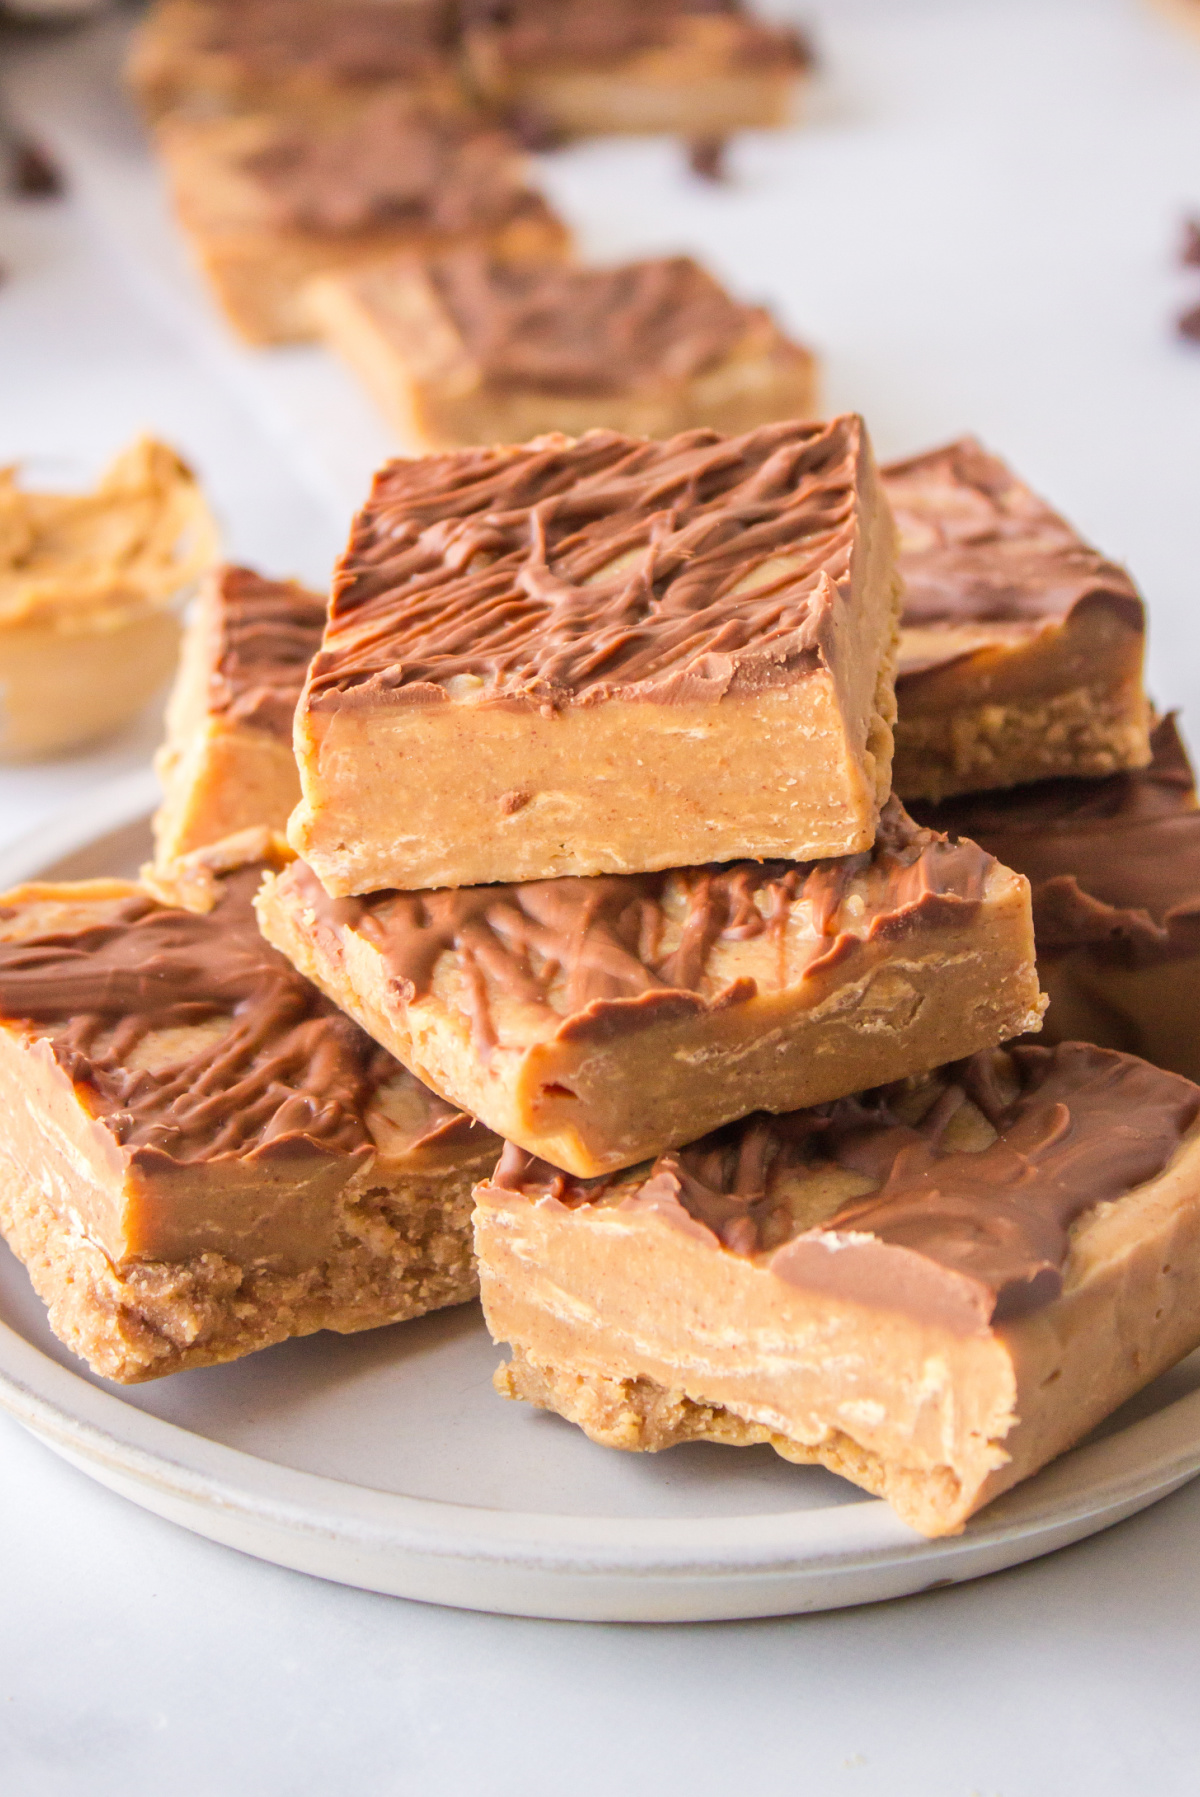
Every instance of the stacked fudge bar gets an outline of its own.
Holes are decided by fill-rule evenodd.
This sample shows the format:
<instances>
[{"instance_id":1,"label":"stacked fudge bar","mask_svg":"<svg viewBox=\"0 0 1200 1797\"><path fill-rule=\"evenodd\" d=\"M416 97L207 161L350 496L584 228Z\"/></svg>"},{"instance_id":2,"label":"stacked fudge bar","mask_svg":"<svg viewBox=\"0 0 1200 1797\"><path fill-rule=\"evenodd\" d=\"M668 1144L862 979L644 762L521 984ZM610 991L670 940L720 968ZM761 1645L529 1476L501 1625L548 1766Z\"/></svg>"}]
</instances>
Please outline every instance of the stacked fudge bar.
<instances>
[{"instance_id":1,"label":"stacked fudge bar","mask_svg":"<svg viewBox=\"0 0 1200 1797\"><path fill-rule=\"evenodd\" d=\"M289 829L300 858L265 881L256 902L265 936L422 1082L508 1139L496 1172L476 1189L475 1237L487 1323L512 1352L498 1388L575 1420L599 1443L653 1450L687 1439L770 1444L789 1459L822 1462L884 1496L921 1531L943 1533L1061 1450L1200 1338L1193 1277L1200 1219L1200 1089L1180 1076L1092 1044L1002 1046L1039 1023L1028 883L970 840L918 827L889 793L898 589L891 518L860 422L777 425L731 439L698 430L661 443L604 432L389 464L355 525L295 723L303 798Z\"/></svg>"},{"instance_id":2,"label":"stacked fudge bar","mask_svg":"<svg viewBox=\"0 0 1200 1797\"><path fill-rule=\"evenodd\" d=\"M896 658L918 627L932 666L930 609L903 630L891 509L912 467L878 476L860 420L648 439L604 431L388 463L354 525L322 631L314 595L231 568L212 577L192 630L171 713L156 867L140 881L25 886L0 905L0 1047L16 1103L0 1143L0 1219L67 1342L107 1376L130 1381L229 1358L294 1334L395 1322L472 1295L478 1280L491 1333L512 1350L497 1387L576 1422L598 1443L649 1451L698 1438L820 1463L885 1496L917 1530L942 1534L1074 1441L1200 1339L1200 1085L1100 1041L1022 1042L1041 1017L1029 880L969 836L916 823L890 792ZM1057 715L1047 672L1128 689L1129 647L1118 640L1108 670L1055 644L1134 615L1116 575L991 462L985 490L1101 594L1069 599L1062 569L1040 625L1007 594L992 651L1021 703ZM1089 781L1127 799L1063 816L1171 826L1196 814L1182 753L1162 725L1148 768ZM975 542L942 457L923 520ZM949 604L941 662L977 673L987 615L976 592L969 654ZM1081 878L1053 915L1107 905ZM280 726L297 697L294 768L285 768ZM1162 937L1188 941L1185 909L1172 901ZM297 790L288 846L273 830ZM1034 869L1035 914L1053 878Z\"/></svg>"}]
</instances>

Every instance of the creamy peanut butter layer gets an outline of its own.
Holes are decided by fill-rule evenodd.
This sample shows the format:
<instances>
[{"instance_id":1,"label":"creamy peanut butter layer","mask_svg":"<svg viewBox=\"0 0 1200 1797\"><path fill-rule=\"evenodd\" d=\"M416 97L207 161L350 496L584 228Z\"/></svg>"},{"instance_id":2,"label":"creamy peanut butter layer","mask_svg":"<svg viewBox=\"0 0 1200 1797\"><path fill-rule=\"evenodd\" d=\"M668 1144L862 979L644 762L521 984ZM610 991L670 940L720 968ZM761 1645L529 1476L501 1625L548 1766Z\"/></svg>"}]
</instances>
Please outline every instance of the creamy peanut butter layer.
<instances>
[{"instance_id":1,"label":"creamy peanut butter layer","mask_svg":"<svg viewBox=\"0 0 1200 1797\"><path fill-rule=\"evenodd\" d=\"M542 0L519 0L499 7L490 0L466 0L461 10L468 82L484 103L519 120L542 141L616 132L672 132L695 138L712 138L745 128L780 126L791 122L800 83L811 67L811 51L798 31L756 18L734 0Z\"/></svg>"},{"instance_id":2,"label":"creamy peanut butter layer","mask_svg":"<svg viewBox=\"0 0 1200 1797\"><path fill-rule=\"evenodd\" d=\"M266 884L258 902L263 931L297 966L423 1080L512 1140L583 1176L626 1165L760 1107L783 1111L916 1071L1037 1026L1040 1013L1026 882L975 847L918 830L891 800L871 852L819 864L744 863L632 875L332 900L300 861Z\"/></svg>"},{"instance_id":3,"label":"creamy peanut butter layer","mask_svg":"<svg viewBox=\"0 0 1200 1797\"><path fill-rule=\"evenodd\" d=\"M476 1288L469 1227L471 1185L494 1163L498 1142L430 1093L304 980L259 936L250 902L263 865L224 869L193 866L185 885L208 893L204 915L159 901L143 886L111 880L23 886L0 900L0 1055L6 1100L0 1120L0 1230L27 1268L59 1338L107 1378L129 1383L231 1359L284 1338L326 1328L346 1332L389 1323L469 1298Z\"/></svg>"},{"instance_id":4,"label":"creamy peanut butter layer","mask_svg":"<svg viewBox=\"0 0 1200 1797\"><path fill-rule=\"evenodd\" d=\"M351 271L399 251L424 252L464 244L483 245L502 258L553 258L566 252L567 229L529 184L526 158L510 135L401 91L386 90L345 111L168 118L157 132L177 213L201 270L234 328L251 342L285 341L316 334L305 292L311 278L330 271Z\"/></svg>"},{"instance_id":5,"label":"creamy peanut butter layer","mask_svg":"<svg viewBox=\"0 0 1200 1797\"><path fill-rule=\"evenodd\" d=\"M154 821L156 859L161 865L253 826L282 832L301 793L292 745L293 717L309 664L320 643L327 600L294 582L267 579L247 568L223 565L209 575L188 623L175 686L166 713L166 739L155 761L165 796Z\"/></svg>"},{"instance_id":6,"label":"creamy peanut butter layer","mask_svg":"<svg viewBox=\"0 0 1200 1797\"><path fill-rule=\"evenodd\" d=\"M989 1051L919 1079L778 1118L754 1117L643 1167L602 1181L578 1181L512 1147L476 1194L476 1239L485 1315L494 1338L514 1351L495 1381L502 1393L560 1412L604 1445L651 1452L689 1439L772 1447L787 1460L823 1465L889 1501L908 1524L930 1537L957 1532L978 1509L1081 1439L1120 1403L1200 1343L1200 1087L1134 1058L1080 1043Z\"/></svg>"},{"instance_id":7,"label":"creamy peanut butter layer","mask_svg":"<svg viewBox=\"0 0 1200 1797\"><path fill-rule=\"evenodd\" d=\"M774 420L815 416L816 366L811 353L785 336L765 309L737 303L709 273L688 257L653 258L610 268L579 268L558 261L512 263L476 249L430 258L400 257L314 283L309 300L328 342L355 370L409 446L433 449L525 440L553 430L576 436L596 427L659 438L704 425L733 435Z\"/></svg>"},{"instance_id":8,"label":"creamy peanut butter layer","mask_svg":"<svg viewBox=\"0 0 1200 1797\"><path fill-rule=\"evenodd\" d=\"M84 493L29 490L15 468L0 468L0 758L27 759L75 748L129 721L165 686L174 668L180 640L179 608L217 553L217 530L193 473L172 449L143 437L114 459L94 489Z\"/></svg>"},{"instance_id":9,"label":"creamy peanut butter layer","mask_svg":"<svg viewBox=\"0 0 1200 1797\"><path fill-rule=\"evenodd\" d=\"M1200 1077L1200 818L1191 768L1173 718L1167 717L1154 728L1152 765L1099 780L1048 781L1002 793L969 796L920 808L923 819L936 827L965 832L1031 880L1039 976L1051 1000L1045 1021L1046 1040L1079 1038L1133 1053L1195 1080Z\"/></svg>"},{"instance_id":10,"label":"creamy peanut butter layer","mask_svg":"<svg viewBox=\"0 0 1200 1797\"><path fill-rule=\"evenodd\" d=\"M929 798L1062 776L1099 777L1148 763L1150 711L1143 690L1144 610L1129 574L1100 555L996 458L968 439L882 469L881 480L896 518L905 591L898 673L895 785L902 798Z\"/></svg>"},{"instance_id":11,"label":"creamy peanut butter layer","mask_svg":"<svg viewBox=\"0 0 1200 1797\"><path fill-rule=\"evenodd\" d=\"M444 0L198 0L156 0L136 32L128 68L129 83L151 119L176 110L237 111L249 108L359 102L383 85L462 102L454 64L453 7Z\"/></svg>"},{"instance_id":12,"label":"creamy peanut butter layer","mask_svg":"<svg viewBox=\"0 0 1200 1797\"><path fill-rule=\"evenodd\" d=\"M604 431L390 462L379 473L336 573L326 634L297 713L295 742L304 798L289 827L293 843L332 895L644 870L750 855L809 859L869 847L890 781L893 651L897 603L892 526L861 420L846 416L827 424L779 423L731 439L699 430L659 442Z\"/></svg>"}]
</instances>

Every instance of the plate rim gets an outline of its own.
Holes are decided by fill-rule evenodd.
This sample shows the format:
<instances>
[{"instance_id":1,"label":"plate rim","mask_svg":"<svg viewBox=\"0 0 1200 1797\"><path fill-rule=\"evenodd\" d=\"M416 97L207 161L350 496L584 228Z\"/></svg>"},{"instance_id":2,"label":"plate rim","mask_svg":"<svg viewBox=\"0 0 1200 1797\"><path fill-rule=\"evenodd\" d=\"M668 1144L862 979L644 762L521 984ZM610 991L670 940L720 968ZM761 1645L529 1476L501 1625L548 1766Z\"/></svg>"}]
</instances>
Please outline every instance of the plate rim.
<instances>
[{"instance_id":1,"label":"plate rim","mask_svg":"<svg viewBox=\"0 0 1200 1797\"><path fill-rule=\"evenodd\" d=\"M1098 1531L1151 1504L1200 1473L1200 1387L1114 1434L1076 1447L996 1501L960 1535L929 1540L907 1527L881 1499L761 1513L678 1518L508 1510L382 1490L295 1468L220 1442L145 1411L52 1357L0 1320L0 1406L53 1450L144 1506L262 1558L307 1570L304 1541L446 1569L470 1567L493 1576L479 1603L451 1591L413 1589L402 1594L479 1609L566 1618L598 1614L631 1621L664 1619L628 1590L634 1580L693 1593L678 1618L765 1614L861 1602L991 1572ZM52 864L149 815L159 790L152 770L142 769L95 787L87 798L0 848L0 888L39 878ZM854 1580L892 1574L888 1588L805 1603L796 1600L796 1581ZM744 1597L732 1608L707 1609L703 1591L731 1581L760 1589L788 1585L793 1597L779 1606ZM625 1591L599 1613L564 1588L607 1580ZM562 1594L528 1603L518 1589L529 1578L564 1587ZM346 1575L341 1581L376 1590L400 1588Z\"/></svg>"}]
</instances>

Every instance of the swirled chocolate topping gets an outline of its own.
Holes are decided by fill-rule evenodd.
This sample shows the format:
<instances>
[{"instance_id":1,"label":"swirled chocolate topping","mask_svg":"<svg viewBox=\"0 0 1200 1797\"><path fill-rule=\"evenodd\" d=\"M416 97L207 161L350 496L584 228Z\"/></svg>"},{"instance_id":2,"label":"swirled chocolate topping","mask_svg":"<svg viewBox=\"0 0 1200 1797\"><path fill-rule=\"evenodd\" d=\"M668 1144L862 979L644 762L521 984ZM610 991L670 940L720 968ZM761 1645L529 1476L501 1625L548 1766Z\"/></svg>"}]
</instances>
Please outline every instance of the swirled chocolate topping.
<instances>
[{"instance_id":1,"label":"swirled chocolate topping","mask_svg":"<svg viewBox=\"0 0 1200 1797\"><path fill-rule=\"evenodd\" d=\"M255 1156L350 1155L372 1146L365 1118L368 1104L381 1085L410 1075L295 971L259 934L251 903L263 868L250 866L227 877L214 911L201 915L160 905L148 896L130 896L110 920L72 932L0 941L0 1017L36 1029L77 1088L86 1088L88 1107L141 1163L156 1156L180 1163ZM159 1031L184 1031L178 1057L167 1067L139 1066L138 1048ZM430 1132L461 1115L431 1095ZM229 1026L215 1038L200 1029L188 1044L187 1031L226 1018Z\"/></svg>"},{"instance_id":2,"label":"swirled chocolate topping","mask_svg":"<svg viewBox=\"0 0 1200 1797\"><path fill-rule=\"evenodd\" d=\"M859 526L859 485L868 477L870 452L861 421L850 415L825 424L780 422L732 439L701 429L657 443L608 431L389 462L379 473L337 572L324 646L310 673L309 702L445 701L451 683L465 683L480 700L551 705L608 698L706 699L783 680L818 663L837 585L847 582Z\"/></svg>"},{"instance_id":3,"label":"swirled chocolate topping","mask_svg":"<svg viewBox=\"0 0 1200 1797\"><path fill-rule=\"evenodd\" d=\"M1116 964L1133 966L1200 954L1200 818L1190 765L1172 715L1159 722L1152 736L1153 761L1149 767L1094 780L1065 779L912 807L929 826L966 834L1031 881L1038 956L1088 946Z\"/></svg>"},{"instance_id":4,"label":"swirled chocolate topping","mask_svg":"<svg viewBox=\"0 0 1200 1797\"><path fill-rule=\"evenodd\" d=\"M232 58L251 77L270 79L299 74L316 74L355 84L419 78L441 67L451 40L451 9L446 0L320 0L229 0L208 10L196 45L199 50Z\"/></svg>"},{"instance_id":5,"label":"swirled chocolate topping","mask_svg":"<svg viewBox=\"0 0 1200 1797\"><path fill-rule=\"evenodd\" d=\"M859 855L809 864L741 862L642 875L604 876L330 900L310 870L296 862L283 877L297 883L318 921L358 932L381 953L389 975L411 1003L429 995L441 956L455 952L465 972L475 1043L485 1051L496 1044L492 994L520 1001L553 1025L559 1040L609 1037L649 1021L648 1012L719 1007L754 996L755 982L744 978L728 988L709 974L710 959L721 943L765 937L778 943L780 982L799 975L795 947L784 943L790 918L803 910L812 937L806 975L832 966L881 936L901 935L937 911L960 917L981 899L993 861L972 844L917 829L894 799L885 807L874 849Z\"/></svg>"},{"instance_id":6,"label":"swirled chocolate topping","mask_svg":"<svg viewBox=\"0 0 1200 1797\"><path fill-rule=\"evenodd\" d=\"M210 702L213 713L290 741L295 710L309 665L320 644L326 609L325 598L291 581L269 581L248 568L224 566L213 574L218 624L217 658L210 682Z\"/></svg>"},{"instance_id":7,"label":"swirled chocolate topping","mask_svg":"<svg viewBox=\"0 0 1200 1797\"><path fill-rule=\"evenodd\" d=\"M402 224L447 235L497 227L528 211L545 209L543 201L525 184L522 159L512 139L501 131L483 131L468 121L428 112L404 94L384 93L365 105L356 118L318 128L311 122L278 122L270 142L240 158L239 167L254 180L269 222L279 228L347 234Z\"/></svg>"},{"instance_id":8,"label":"swirled chocolate topping","mask_svg":"<svg viewBox=\"0 0 1200 1797\"><path fill-rule=\"evenodd\" d=\"M1046 1305L1061 1292L1071 1226L1083 1213L1161 1174L1200 1114L1200 1087L1137 1059L1077 1042L1055 1047L987 1051L933 1076L924 1113L911 1121L912 1081L783 1116L753 1115L631 1174L581 1181L508 1146L494 1179L497 1185L574 1207L616 1197L623 1208L648 1207L703 1228L715 1242L739 1254L761 1254L777 1276L800 1286L908 1310L967 1333ZM803 1177L832 1166L872 1180L875 1190L840 1205L813 1227L798 1227L788 1196ZM969 1098L997 1132L990 1145L970 1153L943 1144L948 1127Z\"/></svg>"},{"instance_id":9,"label":"swirled chocolate topping","mask_svg":"<svg viewBox=\"0 0 1200 1797\"><path fill-rule=\"evenodd\" d=\"M690 379L727 357L764 312L736 303L706 271L688 257L656 258L609 269L591 269L552 264L509 264L469 249L432 260L426 268L471 357L489 383L497 387L572 395L602 395Z\"/></svg>"},{"instance_id":10,"label":"swirled chocolate topping","mask_svg":"<svg viewBox=\"0 0 1200 1797\"><path fill-rule=\"evenodd\" d=\"M1083 603L1107 606L1120 614L1138 632L1144 628L1143 606L1129 575L1089 547L1069 525L973 439L967 439L881 469L881 479L896 520L900 542L899 566L906 587L902 623L910 627L993 623L1026 625L1032 630L1063 619ZM901 657L902 673L915 673L945 658L924 646L917 657Z\"/></svg>"},{"instance_id":11,"label":"swirled chocolate topping","mask_svg":"<svg viewBox=\"0 0 1200 1797\"><path fill-rule=\"evenodd\" d=\"M466 0L462 8L465 27L485 30L498 45L505 63L514 68L534 68L550 64L604 64L671 43L677 22L686 17L721 15L736 22L738 28L735 46L736 61L748 66L779 66L802 69L811 63L811 51L801 33L746 16L738 0Z\"/></svg>"}]
</instances>

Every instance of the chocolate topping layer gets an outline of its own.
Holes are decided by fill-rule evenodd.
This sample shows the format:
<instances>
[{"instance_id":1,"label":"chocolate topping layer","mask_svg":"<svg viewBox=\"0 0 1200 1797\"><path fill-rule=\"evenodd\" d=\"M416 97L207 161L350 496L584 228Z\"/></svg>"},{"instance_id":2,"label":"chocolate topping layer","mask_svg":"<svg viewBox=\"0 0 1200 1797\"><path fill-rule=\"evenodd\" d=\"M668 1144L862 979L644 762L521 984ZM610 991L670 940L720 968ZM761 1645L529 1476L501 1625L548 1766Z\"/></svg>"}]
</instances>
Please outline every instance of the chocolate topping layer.
<instances>
[{"instance_id":1,"label":"chocolate topping layer","mask_svg":"<svg viewBox=\"0 0 1200 1797\"><path fill-rule=\"evenodd\" d=\"M202 51L232 57L249 76L267 79L312 73L354 84L417 78L431 73L442 64L451 41L452 8L444 0L318 0L231 0L209 8L196 47Z\"/></svg>"},{"instance_id":2,"label":"chocolate topping layer","mask_svg":"<svg viewBox=\"0 0 1200 1797\"><path fill-rule=\"evenodd\" d=\"M520 1001L544 1017L560 1040L607 1037L661 1017L664 1010L701 1010L750 999L757 988L748 978L722 988L708 975L709 961L718 944L772 936L779 949L779 979L798 976L795 947L784 942L790 918L801 910L811 931L811 956L803 970L807 976L843 960L865 943L902 933L939 911L959 916L980 901L993 860L973 845L918 830L893 798L884 809L874 849L859 855L808 864L741 862L642 875L581 878L330 900L311 871L295 862L284 877L299 884L318 921L358 932L382 954L389 976L410 1003L429 996L440 957L453 951L465 970L475 1042L483 1052L496 1045L492 993Z\"/></svg>"},{"instance_id":3,"label":"chocolate topping layer","mask_svg":"<svg viewBox=\"0 0 1200 1797\"><path fill-rule=\"evenodd\" d=\"M735 303L706 271L688 257L650 259L605 270L550 264L507 264L477 251L464 251L431 260L426 272L458 330L471 357L490 384L501 388L576 395L603 395L689 380L728 356L764 312Z\"/></svg>"},{"instance_id":4,"label":"chocolate topping layer","mask_svg":"<svg viewBox=\"0 0 1200 1797\"><path fill-rule=\"evenodd\" d=\"M846 416L827 424L779 423L728 440L709 430L688 431L661 443L595 430L575 441L553 435L519 447L481 448L388 463L378 474L337 573L325 643L310 676L310 703L445 701L465 675L472 698L549 705L609 698L715 699L734 688L753 690L815 667L822 654L837 584L848 582L857 528L859 482L870 454L860 419Z\"/></svg>"},{"instance_id":5,"label":"chocolate topping layer","mask_svg":"<svg viewBox=\"0 0 1200 1797\"><path fill-rule=\"evenodd\" d=\"M355 119L317 130L311 122L279 122L269 143L241 158L239 166L252 177L265 203L268 221L277 227L344 235L398 224L449 235L494 228L532 210L544 210L544 203L526 184L519 152L509 135L424 110L403 94L384 93L365 105Z\"/></svg>"},{"instance_id":6,"label":"chocolate topping layer","mask_svg":"<svg viewBox=\"0 0 1200 1797\"><path fill-rule=\"evenodd\" d=\"M465 0L462 9L465 27L485 28L498 44L504 62L512 68L535 69L548 64L593 65L616 61L672 42L672 28L685 16L721 14L736 19L739 29L735 54L738 62L748 66L803 68L811 63L811 52L802 35L795 30L772 26L744 14L738 0Z\"/></svg>"},{"instance_id":7,"label":"chocolate topping layer","mask_svg":"<svg viewBox=\"0 0 1200 1797\"><path fill-rule=\"evenodd\" d=\"M76 1087L86 1088L86 1105L142 1165L270 1156L354 1154L371 1146L366 1107L380 1086L411 1076L296 972L259 934L251 903L264 869L250 866L227 877L215 909L203 915L159 905L147 895L124 900L114 921L72 932L0 942L0 1018L36 1029ZM228 1031L199 1048L182 1047L178 1062L158 1071L136 1069L138 1047L154 1032L186 1028L231 1015ZM430 1137L462 1124L462 1114L430 1095Z\"/></svg>"},{"instance_id":8,"label":"chocolate topping layer","mask_svg":"<svg viewBox=\"0 0 1200 1797\"><path fill-rule=\"evenodd\" d=\"M248 568L225 566L215 572L219 633L216 663L210 682L211 711L252 728L268 732L290 742L295 710L309 665L320 644L326 609L326 599L294 582L268 580Z\"/></svg>"},{"instance_id":9,"label":"chocolate topping layer","mask_svg":"<svg viewBox=\"0 0 1200 1797\"><path fill-rule=\"evenodd\" d=\"M715 1242L738 1254L764 1254L766 1266L791 1283L915 1313L967 1332L1044 1306L1061 1292L1071 1224L1092 1206L1114 1200L1161 1173L1200 1114L1200 1087L1130 1056L1071 1042L1051 1050L1035 1047L987 1051L934 1076L934 1100L915 1124L908 1118L912 1081L776 1118L759 1113L631 1174L584 1182L508 1146L493 1183L573 1207L619 1196L620 1208L651 1208L703 1228ZM842 1205L815 1227L799 1228L787 1198L797 1179L831 1165L876 1181L876 1190ZM969 1097L998 1132L992 1144L976 1152L946 1150L941 1141L948 1125Z\"/></svg>"},{"instance_id":10,"label":"chocolate topping layer","mask_svg":"<svg viewBox=\"0 0 1200 1797\"><path fill-rule=\"evenodd\" d=\"M908 627L993 623L1027 625L1031 631L1063 620L1080 605L1102 605L1119 613L1136 632L1144 629L1143 605L1128 574L1090 548L1069 525L973 439L966 439L882 469L880 476L898 526L900 541L899 565L906 589L902 621ZM962 652L955 646L943 654L923 642L918 654L901 652L901 674L916 674Z\"/></svg>"},{"instance_id":11,"label":"chocolate topping layer","mask_svg":"<svg viewBox=\"0 0 1200 1797\"><path fill-rule=\"evenodd\" d=\"M1037 953L1069 951L1086 943L1116 964L1130 966L1200 954L1200 821L1191 769L1172 716L1159 722L1152 736L1153 760L1149 767L1096 780L1065 779L912 807L930 827L965 833L1031 880Z\"/></svg>"}]
</instances>

